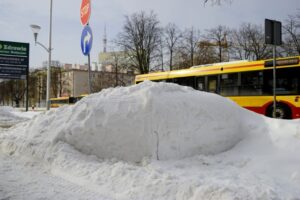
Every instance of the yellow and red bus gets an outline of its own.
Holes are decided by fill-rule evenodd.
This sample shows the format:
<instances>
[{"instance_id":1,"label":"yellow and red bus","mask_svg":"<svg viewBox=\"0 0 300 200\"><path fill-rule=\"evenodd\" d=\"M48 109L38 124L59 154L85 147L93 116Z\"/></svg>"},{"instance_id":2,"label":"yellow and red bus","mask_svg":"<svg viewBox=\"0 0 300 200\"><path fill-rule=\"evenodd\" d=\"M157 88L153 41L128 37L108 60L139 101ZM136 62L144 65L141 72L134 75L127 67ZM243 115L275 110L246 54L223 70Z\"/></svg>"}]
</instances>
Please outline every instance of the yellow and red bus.
<instances>
[{"instance_id":1,"label":"yellow and red bus","mask_svg":"<svg viewBox=\"0 0 300 200\"><path fill-rule=\"evenodd\" d=\"M238 61L196 66L186 69L138 75L136 77L135 82L139 83L145 80L170 82L192 87L197 90L216 93L231 99L241 106L253 111L267 116L272 117L273 109L273 60L250 61ZM299 65L300 56L294 57L278 58L276 61L276 82L276 117L284 119L293 119L300 118L300 63Z\"/></svg>"},{"instance_id":2,"label":"yellow and red bus","mask_svg":"<svg viewBox=\"0 0 300 200\"><path fill-rule=\"evenodd\" d=\"M75 104L76 100L74 97L58 97L56 98L51 98L50 101L50 106L51 108L55 108L65 105L70 105Z\"/></svg>"},{"instance_id":3,"label":"yellow and red bus","mask_svg":"<svg viewBox=\"0 0 300 200\"><path fill-rule=\"evenodd\" d=\"M50 106L51 108L55 108L65 105L72 105L76 103L76 102L80 100L84 97L88 95L86 94L82 94L84 95L81 95L77 97L72 97L66 96L68 97L63 97L51 98L50 101Z\"/></svg>"}]
</instances>

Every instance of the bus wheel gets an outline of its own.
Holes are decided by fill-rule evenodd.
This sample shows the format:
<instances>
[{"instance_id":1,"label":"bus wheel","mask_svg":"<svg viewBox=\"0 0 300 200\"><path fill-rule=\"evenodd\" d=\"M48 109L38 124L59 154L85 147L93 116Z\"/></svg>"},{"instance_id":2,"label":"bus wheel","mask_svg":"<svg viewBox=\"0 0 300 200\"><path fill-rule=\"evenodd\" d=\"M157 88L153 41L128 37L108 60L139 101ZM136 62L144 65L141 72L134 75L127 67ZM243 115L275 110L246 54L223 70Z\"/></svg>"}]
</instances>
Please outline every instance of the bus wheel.
<instances>
[{"instance_id":1,"label":"bus wheel","mask_svg":"<svg viewBox=\"0 0 300 200\"><path fill-rule=\"evenodd\" d=\"M292 117L291 109L285 104L279 103L277 103L276 108L276 118L281 119L291 119ZM272 118L273 116L273 104L269 106L267 110L266 115L267 116Z\"/></svg>"}]
</instances>

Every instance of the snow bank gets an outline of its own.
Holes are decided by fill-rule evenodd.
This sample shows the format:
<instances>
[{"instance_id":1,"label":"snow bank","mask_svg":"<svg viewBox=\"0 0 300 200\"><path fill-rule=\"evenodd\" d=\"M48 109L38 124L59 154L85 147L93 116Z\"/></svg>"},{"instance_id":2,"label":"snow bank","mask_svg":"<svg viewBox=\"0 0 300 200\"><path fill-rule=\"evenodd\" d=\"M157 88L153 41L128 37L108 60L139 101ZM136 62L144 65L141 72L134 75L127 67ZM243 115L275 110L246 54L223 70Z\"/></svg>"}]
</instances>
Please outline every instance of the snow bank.
<instances>
[{"instance_id":1,"label":"snow bank","mask_svg":"<svg viewBox=\"0 0 300 200\"><path fill-rule=\"evenodd\" d=\"M239 142L244 136L240 129L239 109L234 103L219 96L196 91L188 87L183 87L173 84L147 82L130 87L113 89L109 89L85 98L72 107L63 107L54 111L50 111L29 123L26 128L22 128L21 132L26 132L32 140L39 138L44 141L54 143L62 141L72 146L79 151L91 155L95 155L100 158L115 158L127 161L139 162L145 157L150 157L161 160L172 159L179 159L199 154L209 155L223 152L231 148Z\"/></svg>"}]
</instances>

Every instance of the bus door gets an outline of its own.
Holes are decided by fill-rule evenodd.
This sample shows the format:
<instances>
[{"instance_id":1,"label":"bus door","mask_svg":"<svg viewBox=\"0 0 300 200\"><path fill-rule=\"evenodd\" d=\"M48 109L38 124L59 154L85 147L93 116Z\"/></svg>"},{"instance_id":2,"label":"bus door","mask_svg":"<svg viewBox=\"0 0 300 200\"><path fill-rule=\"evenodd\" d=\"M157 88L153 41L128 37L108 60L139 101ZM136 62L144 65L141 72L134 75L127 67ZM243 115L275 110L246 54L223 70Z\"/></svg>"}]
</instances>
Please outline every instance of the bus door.
<instances>
[{"instance_id":1,"label":"bus door","mask_svg":"<svg viewBox=\"0 0 300 200\"><path fill-rule=\"evenodd\" d=\"M207 88L208 90L206 91L214 93L219 93L219 76L215 75L211 76L208 76L207 85L208 86Z\"/></svg>"}]
</instances>

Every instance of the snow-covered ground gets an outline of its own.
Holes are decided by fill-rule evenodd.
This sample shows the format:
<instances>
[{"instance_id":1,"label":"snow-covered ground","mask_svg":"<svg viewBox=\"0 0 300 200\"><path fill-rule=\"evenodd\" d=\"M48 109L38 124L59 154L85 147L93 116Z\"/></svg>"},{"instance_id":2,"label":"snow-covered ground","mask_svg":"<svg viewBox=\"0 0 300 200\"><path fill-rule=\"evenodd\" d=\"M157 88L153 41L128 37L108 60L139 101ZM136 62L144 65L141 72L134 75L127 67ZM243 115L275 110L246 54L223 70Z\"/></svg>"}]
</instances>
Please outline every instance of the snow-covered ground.
<instances>
[{"instance_id":1,"label":"snow-covered ground","mask_svg":"<svg viewBox=\"0 0 300 200\"><path fill-rule=\"evenodd\" d=\"M293 200L300 199L300 120L279 120L267 118L241 108L229 100L214 94L199 92L187 87L164 83L145 82L138 85L124 88L108 89L85 98L73 106L63 107L35 116L29 121L20 123L9 129L0 129L0 199L118 199L125 200L138 199L144 200L161 199L165 200L182 199L194 200L203 199L218 199L222 200L241 199L272 199Z\"/></svg>"},{"instance_id":2,"label":"snow-covered ground","mask_svg":"<svg viewBox=\"0 0 300 200\"><path fill-rule=\"evenodd\" d=\"M104 200L109 199L101 196L99 194L79 185L69 182L60 177L54 176L50 173L49 169L42 164L38 162L31 159L28 160L10 156L0 155L0 178L1 176L0 185L0 200L31 199L37 200L43 199L52 200L80 199L84 200L87 199L100 199L100 198Z\"/></svg>"},{"instance_id":3,"label":"snow-covered ground","mask_svg":"<svg viewBox=\"0 0 300 200\"><path fill-rule=\"evenodd\" d=\"M18 110L8 106L0 106L0 127L9 127L18 123L26 121L30 119L34 116L40 113L36 112L21 112Z\"/></svg>"}]
</instances>

